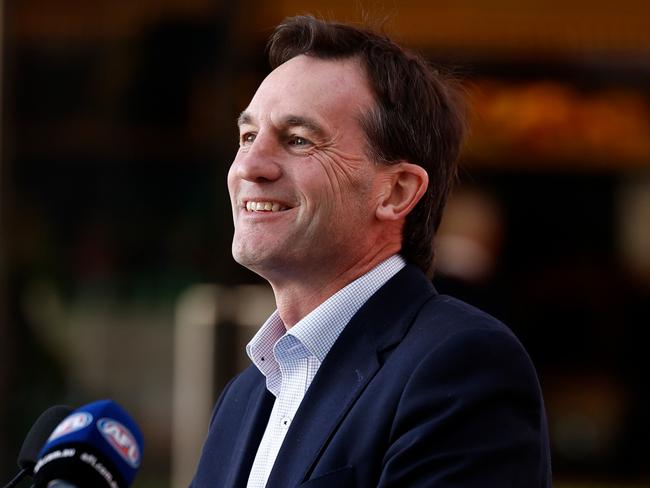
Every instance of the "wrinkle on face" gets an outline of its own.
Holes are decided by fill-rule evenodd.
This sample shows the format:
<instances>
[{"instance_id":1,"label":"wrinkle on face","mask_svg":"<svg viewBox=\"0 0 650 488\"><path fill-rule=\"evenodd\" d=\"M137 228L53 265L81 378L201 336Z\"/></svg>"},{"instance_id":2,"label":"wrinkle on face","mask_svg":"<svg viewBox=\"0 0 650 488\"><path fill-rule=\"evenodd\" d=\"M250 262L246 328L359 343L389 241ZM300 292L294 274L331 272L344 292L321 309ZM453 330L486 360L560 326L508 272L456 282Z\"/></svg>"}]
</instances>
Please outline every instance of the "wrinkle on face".
<instances>
[{"instance_id":1,"label":"wrinkle on face","mask_svg":"<svg viewBox=\"0 0 650 488\"><path fill-rule=\"evenodd\" d=\"M366 193L368 188L367 177L365 170L368 163L366 155L363 151L354 152L341 148L341 136L337 133L326 142L315 144L309 154L310 161L318 163L327 175L332 199L343 199L348 195L351 188L354 192Z\"/></svg>"}]
</instances>

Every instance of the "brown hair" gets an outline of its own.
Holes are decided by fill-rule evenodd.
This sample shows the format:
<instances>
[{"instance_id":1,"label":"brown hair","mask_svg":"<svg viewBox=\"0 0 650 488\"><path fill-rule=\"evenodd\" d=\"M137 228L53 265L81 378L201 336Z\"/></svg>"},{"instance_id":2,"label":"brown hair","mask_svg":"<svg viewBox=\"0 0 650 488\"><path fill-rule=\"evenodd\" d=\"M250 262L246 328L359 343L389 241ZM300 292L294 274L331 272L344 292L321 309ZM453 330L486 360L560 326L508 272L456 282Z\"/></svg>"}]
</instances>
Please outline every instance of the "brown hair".
<instances>
[{"instance_id":1,"label":"brown hair","mask_svg":"<svg viewBox=\"0 0 650 488\"><path fill-rule=\"evenodd\" d=\"M430 67L422 57L399 46L386 36L367 29L335 22L328 22L309 16L298 16L285 19L276 29L269 40L269 59L273 69L294 57L304 54L322 59L337 59L358 58L362 64L374 93L376 104L368 113L361 114L361 123L367 138L370 155L375 161L385 164L407 161L421 166L429 173L429 186L421 200L407 217L403 233L401 253L405 259L417 265L427 273L431 273L434 252L433 239L440 222L444 206L456 176L456 162L465 131L464 107L455 82L449 77Z\"/></svg>"}]
</instances>

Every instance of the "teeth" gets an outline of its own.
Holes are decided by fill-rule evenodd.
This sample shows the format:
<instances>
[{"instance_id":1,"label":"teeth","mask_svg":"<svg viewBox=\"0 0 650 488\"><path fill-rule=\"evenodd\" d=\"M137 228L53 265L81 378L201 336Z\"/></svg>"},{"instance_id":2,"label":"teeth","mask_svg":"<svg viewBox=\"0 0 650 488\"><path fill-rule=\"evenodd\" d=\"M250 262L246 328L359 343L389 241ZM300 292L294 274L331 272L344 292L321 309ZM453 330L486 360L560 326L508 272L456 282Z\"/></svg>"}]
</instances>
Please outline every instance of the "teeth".
<instances>
[{"instance_id":1,"label":"teeth","mask_svg":"<svg viewBox=\"0 0 650 488\"><path fill-rule=\"evenodd\" d=\"M285 209L279 203L271 202L259 202L247 201L245 205L246 210L250 212L265 211L277 212Z\"/></svg>"}]
</instances>

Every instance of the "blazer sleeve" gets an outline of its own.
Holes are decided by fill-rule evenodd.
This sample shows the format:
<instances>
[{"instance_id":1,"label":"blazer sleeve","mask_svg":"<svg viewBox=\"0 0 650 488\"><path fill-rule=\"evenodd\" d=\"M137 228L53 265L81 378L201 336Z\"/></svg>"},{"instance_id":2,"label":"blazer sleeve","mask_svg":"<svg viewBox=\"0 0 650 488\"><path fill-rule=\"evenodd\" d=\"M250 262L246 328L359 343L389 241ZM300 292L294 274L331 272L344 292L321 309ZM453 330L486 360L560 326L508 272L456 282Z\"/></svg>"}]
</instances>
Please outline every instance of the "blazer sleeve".
<instances>
[{"instance_id":1,"label":"blazer sleeve","mask_svg":"<svg viewBox=\"0 0 650 488\"><path fill-rule=\"evenodd\" d=\"M391 430L390 444L384 458L378 487L459 487L468 488L513 487L530 488L551 487L545 416L541 393L534 367L522 346L511 333L500 330L481 329L458 332L426 355L414 370L402 394Z\"/></svg>"}]
</instances>

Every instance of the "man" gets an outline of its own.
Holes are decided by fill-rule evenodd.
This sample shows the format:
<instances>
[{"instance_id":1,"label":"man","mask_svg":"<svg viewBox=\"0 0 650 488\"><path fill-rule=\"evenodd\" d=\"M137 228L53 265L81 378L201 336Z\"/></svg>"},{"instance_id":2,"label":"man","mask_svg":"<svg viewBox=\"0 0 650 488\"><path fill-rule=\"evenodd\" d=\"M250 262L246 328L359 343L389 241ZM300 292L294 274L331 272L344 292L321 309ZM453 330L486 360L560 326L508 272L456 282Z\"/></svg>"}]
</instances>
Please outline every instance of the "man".
<instances>
[{"instance_id":1,"label":"man","mask_svg":"<svg viewBox=\"0 0 650 488\"><path fill-rule=\"evenodd\" d=\"M278 308L246 347L253 365L228 384L217 403L192 487L531 487L550 486L550 465L545 414L536 374L528 356L510 330L492 317L455 299L437 294L427 276L432 266L432 241L454 174L454 167L463 133L462 117L454 89L422 60L380 35L354 27L297 16L278 26L270 42L271 71L239 119L240 147L228 176L235 228L232 250L237 261L270 281Z\"/></svg>"}]
</instances>

